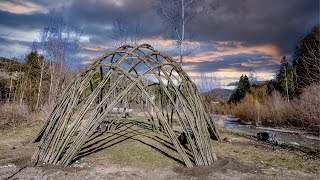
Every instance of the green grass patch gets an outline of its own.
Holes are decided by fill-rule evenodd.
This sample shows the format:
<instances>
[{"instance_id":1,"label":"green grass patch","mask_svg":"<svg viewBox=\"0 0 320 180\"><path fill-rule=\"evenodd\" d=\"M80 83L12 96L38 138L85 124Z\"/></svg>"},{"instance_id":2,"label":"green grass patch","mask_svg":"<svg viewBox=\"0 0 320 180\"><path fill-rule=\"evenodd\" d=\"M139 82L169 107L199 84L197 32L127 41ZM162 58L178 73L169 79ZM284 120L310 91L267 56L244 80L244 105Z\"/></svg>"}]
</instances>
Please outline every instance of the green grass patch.
<instances>
[{"instance_id":1,"label":"green grass patch","mask_svg":"<svg viewBox=\"0 0 320 180\"><path fill-rule=\"evenodd\" d=\"M41 127L42 127L42 124L36 123L34 124L25 124L14 127L11 127L7 129L3 130L0 131L0 141L3 140L13 139L29 137L33 137L39 132Z\"/></svg>"},{"instance_id":2,"label":"green grass patch","mask_svg":"<svg viewBox=\"0 0 320 180\"><path fill-rule=\"evenodd\" d=\"M172 158L179 159L178 153L164 146L159 142L155 140L151 139L152 138L160 137L158 134L152 133L149 133L141 135L137 135L123 141L105 149L100 154L107 157L112 161L116 163L128 165L135 165L137 164L151 166L164 167L178 165L179 163Z\"/></svg>"},{"instance_id":3,"label":"green grass patch","mask_svg":"<svg viewBox=\"0 0 320 180\"><path fill-rule=\"evenodd\" d=\"M181 162L179 154L173 149L175 149L168 138L163 134L151 131L151 127L148 123L147 118L138 116L134 116L127 119L120 121L123 123L117 131L113 132L106 133L94 139L87 144L95 144L90 148L98 147L102 147L98 153L93 156L104 156L109 160L115 163L127 165L142 165L158 167L164 167L177 165Z\"/></svg>"}]
</instances>

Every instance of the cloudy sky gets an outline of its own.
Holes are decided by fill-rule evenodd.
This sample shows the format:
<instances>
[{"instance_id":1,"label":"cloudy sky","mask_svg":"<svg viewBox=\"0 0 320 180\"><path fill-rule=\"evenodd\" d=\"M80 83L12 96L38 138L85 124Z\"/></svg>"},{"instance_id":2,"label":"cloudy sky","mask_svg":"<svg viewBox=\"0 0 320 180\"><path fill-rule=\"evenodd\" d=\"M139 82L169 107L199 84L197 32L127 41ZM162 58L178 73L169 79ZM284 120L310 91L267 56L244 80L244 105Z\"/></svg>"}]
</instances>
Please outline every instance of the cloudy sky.
<instances>
[{"instance_id":1,"label":"cloudy sky","mask_svg":"<svg viewBox=\"0 0 320 180\"><path fill-rule=\"evenodd\" d=\"M315 24L319 23L319 0L221 0L216 3L216 8L195 17L186 25L187 39L197 47L193 49L191 55L185 58L185 63L183 67L192 77L201 74L217 77L224 88L227 84L238 80L241 74L253 73L260 80L265 80L273 78L274 73L277 69L282 56L286 56L290 59L292 52L299 38L308 32ZM115 44L112 38L112 29L114 20L120 16L126 16L129 21L141 24L142 32L141 42L147 42L176 59L178 50L174 39L166 35L168 28L158 15L153 5L152 0L22 0L0 0L0 48L0 57L21 57L29 51L32 41L38 39L41 31L49 21L48 13L53 9L65 18L66 22L74 27L80 28L82 33L79 57L74 63L79 66L84 66L90 63L109 50L115 48Z\"/></svg>"}]
</instances>

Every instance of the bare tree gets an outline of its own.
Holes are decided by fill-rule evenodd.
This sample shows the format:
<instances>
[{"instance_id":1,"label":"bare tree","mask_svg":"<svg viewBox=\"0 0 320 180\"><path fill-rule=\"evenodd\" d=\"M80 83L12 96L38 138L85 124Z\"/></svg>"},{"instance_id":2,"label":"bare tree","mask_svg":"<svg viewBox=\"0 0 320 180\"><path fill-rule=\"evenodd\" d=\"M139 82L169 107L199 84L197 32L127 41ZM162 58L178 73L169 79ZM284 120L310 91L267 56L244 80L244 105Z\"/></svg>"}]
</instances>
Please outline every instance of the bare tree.
<instances>
[{"instance_id":1,"label":"bare tree","mask_svg":"<svg viewBox=\"0 0 320 180\"><path fill-rule=\"evenodd\" d=\"M287 69L288 68L284 67L285 75L285 85L286 89L287 101L290 102L289 94L288 85Z\"/></svg>"},{"instance_id":2,"label":"bare tree","mask_svg":"<svg viewBox=\"0 0 320 180\"><path fill-rule=\"evenodd\" d=\"M320 24L317 24L312 30L312 31L303 37L301 39L297 45L294 51L293 57L294 77L295 92L297 96L302 93L304 88L312 84L320 82L320 55L319 51L320 45Z\"/></svg>"},{"instance_id":3,"label":"bare tree","mask_svg":"<svg viewBox=\"0 0 320 180\"><path fill-rule=\"evenodd\" d=\"M198 90L200 91L202 95L203 101L207 109L211 112L215 112L215 111L217 107L217 102L225 101L224 100L224 91L221 87L221 83L219 79L215 76L211 74L208 74L202 73L200 74L195 76L191 76L191 77L193 81L196 85Z\"/></svg>"},{"instance_id":4,"label":"bare tree","mask_svg":"<svg viewBox=\"0 0 320 180\"><path fill-rule=\"evenodd\" d=\"M39 107L40 100L41 96L41 92L43 79L44 72L46 65L46 64L42 56L39 57L38 55L37 60L38 65L40 68L40 77L38 89L37 96L36 109L40 108Z\"/></svg>"},{"instance_id":5,"label":"bare tree","mask_svg":"<svg viewBox=\"0 0 320 180\"><path fill-rule=\"evenodd\" d=\"M203 93L208 92L214 89L221 88L221 84L219 80L216 76L208 74L202 73L201 74L194 76L192 76L192 79L193 81L196 85L199 91Z\"/></svg>"},{"instance_id":6,"label":"bare tree","mask_svg":"<svg viewBox=\"0 0 320 180\"><path fill-rule=\"evenodd\" d=\"M174 36L177 41L178 46L179 50L179 54L180 58L179 59L181 67L183 63L183 58L187 52L186 49L189 49L185 43L186 26L196 15L201 14L216 6L211 2L204 0L160 0L162 1L157 0L154 5L158 13L167 24L172 28Z\"/></svg>"},{"instance_id":7,"label":"bare tree","mask_svg":"<svg viewBox=\"0 0 320 180\"><path fill-rule=\"evenodd\" d=\"M51 10L49 16L50 18L47 24L43 29L40 35L39 40L34 42L34 48L39 52L43 54L46 61L48 61L49 69L51 78L50 79L50 84L48 102L51 103L57 96L59 89L64 89L65 71L67 67L71 65L76 56L75 56L79 49L81 34L80 30L67 24L63 17L59 14L53 10ZM55 65L59 63L59 67Z\"/></svg>"},{"instance_id":8,"label":"bare tree","mask_svg":"<svg viewBox=\"0 0 320 180\"><path fill-rule=\"evenodd\" d=\"M8 104L10 102L11 96L13 85L13 76L12 78L13 74L14 73L11 73L10 80L9 92L7 102ZM10 69L12 61L10 61L9 64L9 69Z\"/></svg>"},{"instance_id":9,"label":"bare tree","mask_svg":"<svg viewBox=\"0 0 320 180\"><path fill-rule=\"evenodd\" d=\"M259 83L258 82L257 78L258 79L257 75L255 75L253 71L250 71L248 76L249 80L249 81L251 85Z\"/></svg>"},{"instance_id":10,"label":"bare tree","mask_svg":"<svg viewBox=\"0 0 320 180\"><path fill-rule=\"evenodd\" d=\"M113 22L112 34L112 38L116 41L116 46L118 47L124 45L137 45L139 41L142 37L142 33L143 29L142 23L138 20L134 21L130 21L128 17L123 15L119 15L121 16L116 17Z\"/></svg>"},{"instance_id":11,"label":"bare tree","mask_svg":"<svg viewBox=\"0 0 320 180\"><path fill-rule=\"evenodd\" d=\"M24 73L23 71L20 81L20 91L19 104L20 106L24 104L23 101L25 97L25 92L27 88L26 88L28 81L28 79L31 67L29 66L28 65L27 73Z\"/></svg>"},{"instance_id":12,"label":"bare tree","mask_svg":"<svg viewBox=\"0 0 320 180\"><path fill-rule=\"evenodd\" d=\"M10 81L9 92L7 102L8 104L10 102L12 89L13 87L13 79L11 75L10 77Z\"/></svg>"},{"instance_id":13,"label":"bare tree","mask_svg":"<svg viewBox=\"0 0 320 180\"><path fill-rule=\"evenodd\" d=\"M307 52L306 54L302 54L300 66L303 67L304 71L303 76L297 76L297 78L300 78L301 86L304 87L308 86L309 84L318 83L320 82L320 57L319 53L320 45L318 44L316 44L316 48L309 47L311 46L309 45L305 45L306 50L307 48Z\"/></svg>"}]
</instances>

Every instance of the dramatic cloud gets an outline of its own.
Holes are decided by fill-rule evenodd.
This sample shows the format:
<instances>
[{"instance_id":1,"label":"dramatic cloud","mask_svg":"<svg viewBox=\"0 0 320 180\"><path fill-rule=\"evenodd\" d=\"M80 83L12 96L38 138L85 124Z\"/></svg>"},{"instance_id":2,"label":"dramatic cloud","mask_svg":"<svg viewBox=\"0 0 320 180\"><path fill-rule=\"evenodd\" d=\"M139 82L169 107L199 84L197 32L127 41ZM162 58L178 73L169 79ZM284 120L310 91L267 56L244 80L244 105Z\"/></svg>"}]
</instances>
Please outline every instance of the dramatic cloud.
<instances>
[{"instance_id":1,"label":"dramatic cloud","mask_svg":"<svg viewBox=\"0 0 320 180\"><path fill-rule=\"evenodd\" d=\"M304 1L298 0L222 0L214 0L219 4L216 8L197 16L186 25L186 36L188 40L185 47L190 55L184 58L183 68L193 77L203 74L211 76L216 76L223 86L236 81L243 74L253 73L261 80L273 79L273 74L277 70L279 62L282 56L290 57L297 41L317 23L319 23L319 0L313 0ZM115 45L112 30L114 20L120 16L125 16L129 22L141 24L142 34L141 43L149 43L159 50L170 55L175 59L179 59L176 40L164 35L170 29L157 14L153 5L153 0L34 0L8 0L0 2L0 28L2 36L0 38L0 56L9 57L15 56L19 57L25 54L30 48L32 41L39 38L39 34L50 18L48 14L53 9L64 17L67 24L82 30L81 45L81 51L77 56L76 66L83 66L89 64L102 55L109 49L116 49Z\"/></svg>"},{"instance_id":2,"label":"dramatic cloud","mask_svg":"<svg viewBox=\"0 0 320 180\"><path fill-rule=\"evenodd\" d=\"M38 12L46 12L48 11L44 8L43 7L31 2L20 0L6 0L8 1L4 1L0 2L0 10L7 11L12 13L23 14L28 14Z\"/></svg>"},{"instance_id":3,"label":"dramatic cloud","mask_svg":"<svg viewBox=\"0 0 320 180\"><path fill-rule=\"evenodd\" d=\"M281 55L277 46L272 44L252 45L245 45L244 43L235 41L218 41L212 44L213 49L200 53L197 54L193 57L189 58L184 61L189 62L193 62L214 61L219 61L223 60L221 56L227 56L241 54L262 54L269 55L273 58L274 62L278 62Z\"/></svg>"},{"instance_id":4,"label":"dramatic cloud","mask_svg":"<svg viewBox=\"0 0 320 180\"><path fill-rule=\"evenodd\" d=\"M97 52L98 51L104 51L110 47L107 45L89 45L91 44L87 45L84 44L80 47L85 50Z\"/></svg>"},{"instance_id":5,"label":"dramatic cloud","mask_svg":"<svg viewBox=\"0 0 320 180\"><path fill-rule=\"evenodd\" d=\"M227 41L243 41L249 44L260 44L271 43L277 45L279 48L281 53L287 53L291 51L294 45L293 45L303 33L310 30L316 23L319 23L319 0L313 0L304 1L298 0L270 0L266 1L260 0L224 0L219 3L218 8L207 16L197 16L189 27L193 34L197 34L197 38L204 40Z\"/></svg>"}]
</instances>

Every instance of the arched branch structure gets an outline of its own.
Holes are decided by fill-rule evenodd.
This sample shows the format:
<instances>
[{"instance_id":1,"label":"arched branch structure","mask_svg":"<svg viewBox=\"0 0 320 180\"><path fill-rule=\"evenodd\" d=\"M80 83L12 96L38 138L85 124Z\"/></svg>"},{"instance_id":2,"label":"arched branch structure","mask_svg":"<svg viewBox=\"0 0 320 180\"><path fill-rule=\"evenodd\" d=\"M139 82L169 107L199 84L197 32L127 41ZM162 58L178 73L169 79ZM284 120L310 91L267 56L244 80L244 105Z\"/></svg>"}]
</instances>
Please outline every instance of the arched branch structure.
<instances>
[{"instance_id":1,"label":"arched branch structure","mask_svg":"<svg viewBox=\"0 0 320 180\"><path fill-rule=\"evenodd\" d=\"M67 88L46 122L37 136L35 142L39 142L39 147L35 153L33 159L34 163L40 161L51 164L56 164L67 165L72 162L88 140L92 139L102 123L106 124L108 131L116 130L118 126L117 119L122 118L124 116L115 115L114 111L120 111L125 113L127 109L134 107L143 111L154 131L161 133L168 137L181 157L187 167L191 167L195 165L210 165L217 159L212 149L210 142L210 137L219 140L219 136L206 111L203 105L198 91L195 85L189 77L171 57L157 51L148 44L143 44L135 47L127 45L119 48L112 52L106 54L100 58L86 69L82 74L73 80ZM178 135L172 129L174 123L179 124L187 139L191 152L187 156L187 151L178 139Z\"/></svg>"}]
</instances>

